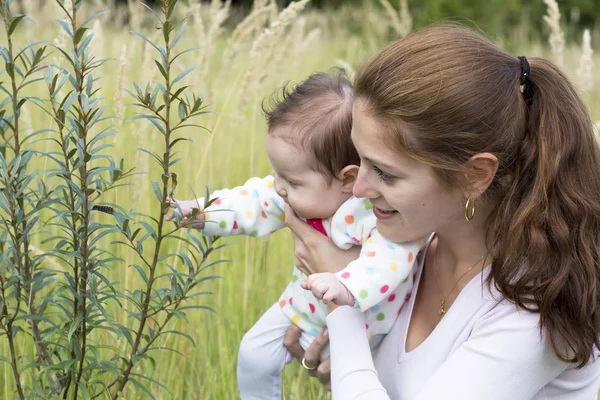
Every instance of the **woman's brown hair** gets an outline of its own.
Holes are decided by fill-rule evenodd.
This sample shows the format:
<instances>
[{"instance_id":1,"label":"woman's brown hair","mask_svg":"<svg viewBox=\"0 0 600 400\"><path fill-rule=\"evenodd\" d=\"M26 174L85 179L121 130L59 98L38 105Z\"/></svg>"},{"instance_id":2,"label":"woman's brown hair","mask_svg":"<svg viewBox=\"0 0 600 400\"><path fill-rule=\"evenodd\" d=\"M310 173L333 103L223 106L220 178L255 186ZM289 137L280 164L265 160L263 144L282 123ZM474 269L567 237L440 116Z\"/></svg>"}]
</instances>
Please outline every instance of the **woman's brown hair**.
<instances>
[{"instance_id":1,"label":"woman's brown hair","mask_svg":"<svg viewBox=\"0 0 600 400\"><path fill-rule=\"evenodd\" d=\"M355 80L355 98L365 104L367 110L387 132L390 145L433 167L441 181L450 186L460 185L468 160L477 153L490 152L499 159L499 169L484 197L497 205L487 221L488 246L494 259L488 284L493 283L506 298L520 307L540 314L540 327L561 359L584 366L600 346L600 150L594 137L592 123L584 105L567 78L551 62L538 58L529 58L530 74L524 93L520 87L522 64L518 58L509 54L479 34L464 27L446 25L427 28L391 44L362 66Z\"/></svg>"}]
</instances>

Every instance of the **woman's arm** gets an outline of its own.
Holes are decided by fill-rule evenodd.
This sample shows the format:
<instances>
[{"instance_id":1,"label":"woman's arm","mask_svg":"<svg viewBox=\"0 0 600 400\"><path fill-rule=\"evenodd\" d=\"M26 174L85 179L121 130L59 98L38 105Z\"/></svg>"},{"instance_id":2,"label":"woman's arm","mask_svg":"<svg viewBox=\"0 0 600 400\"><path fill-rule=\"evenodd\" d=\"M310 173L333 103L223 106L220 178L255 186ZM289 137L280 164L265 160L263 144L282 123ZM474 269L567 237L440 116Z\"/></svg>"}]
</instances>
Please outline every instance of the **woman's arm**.
<instances>
[{"instance_id":1,"label":"woman's arm","mask_svg":"<svg viewBox=\"0 0 600 400\"><path fill-rule=\"evenodd\" d=\"M348 307L339 307L332 304L328 306L330 313L327 319L328 329L321 332L305 352L299 344L300 329L294 325L289 328L284 339L284 344L291 354L300 361L304 358L307 365L319 365L316 369L307 371L310 376L315 377L331 391L334 400L346 400L350 399L365 400L389 400L387 393L379 381L374 367L369 344L364 331L364 318L361 312L356 309ZM326 343L330 343L331 357L319 364L320 355ZM329 336L334 337L333 341L329 341Z\"/></svg>"},{"instance_id":2,"label":"woman's arm","mask_svg":"<svg viewBox=\"0 0 600 400\"><path fill-rule=\"evenodd\" d=\"M360 310L346 306L331 311L327 318L327 323L330 340L331 368L331 387L334 400L386 400L390 399L379 380L374 364L364 324L364 317Z\"/></svg>"}]
</instances>

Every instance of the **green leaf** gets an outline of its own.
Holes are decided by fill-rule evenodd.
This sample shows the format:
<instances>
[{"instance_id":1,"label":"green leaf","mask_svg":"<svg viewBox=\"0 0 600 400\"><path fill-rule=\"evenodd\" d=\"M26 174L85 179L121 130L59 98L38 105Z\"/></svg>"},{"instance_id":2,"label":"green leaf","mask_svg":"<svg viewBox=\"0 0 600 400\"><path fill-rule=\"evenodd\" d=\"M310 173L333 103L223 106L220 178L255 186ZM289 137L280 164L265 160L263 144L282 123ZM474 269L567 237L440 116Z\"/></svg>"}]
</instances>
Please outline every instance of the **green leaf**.
<instances>
[{"instance_id":1,"label":"green leaf","mask_svg":"<svg viewBox=\"0 0 600 400\"><path fill-rule=\"evenodd\" d=\"M167 391L168 393L172 393L171 392L166 386L155 380L149 377L139 374L132 372L131 375L132 376L138 377L144 379L145 379L161 387ZM153 365L154 367L155 363L154 360L150 357L148 357Z\"/></svg>"},{"instance_id":2,"label":"green leaf","mask_svg":"<svg viewBox=\"0 0 600 400\"><path fill-rule=\"evenodd\" d=\"M148 285L148 278L143 268L138 265L134 264L131 265L137 270L137 271L142 278L145 284Z\"/></svg>"},{"instance_id":3,"label":"green leaf","mask_svg":"<svg viewBox=\"0 0 600 400\"><path fill-rule=\"evenodd\" d=\"M89 28L85 27L80 27L75 33L73 40L75 44L78 44L81 40L82 38L85 33Z\"/></svg>"},{"instance_id":4,"label":"green leaf","mask_svg":"<svg viewBox=\"0 0 600 400\"><path fill-rule=\"evenodd\" d=\"M181 121L186 119L187 109L187 108L184 102L182 101L179 102L178 111L178 115Z\"/></svg>"},{"instance_id":5,"label":"green leaf","mask_svg":"<svg viewBox=\"0 0 600 400\"><path fill-rule=\"evenodd\" d=\"M68 333L68 340L70 341L72 337L75 332L79 327L81 324L82 320L82 316L83 315L79 314L75 317L75 319L71 324Z\"/></svg>"},{"instance_id":6,"label":"green leaf","mask_svg":"<svg viewBox=\"0 0 600 400\"><path fill-rule=\"evenodd\" d=\"M147 8L156 18L162 25L162 20L158 14L150 7L147 5L143 3L139 3L144 7Z\"/></svg>"},{"instance_id":7,"label":"green leaf","mask_svg":"<svg viewBox=\"0 0 600 400\"><path fill-rule=\"evenodd\" d=\"M18 15L11 20L9 29L8 34L9 36L12 35L12 34L18 25L26 16L21 14L15 14Z\"/></svg>"},{"instance_id":8,"label":"green leaf","mask_svg":"<svg viewBox=\"0 0 600 400\"><path fill-rule=\"evenodd\" d=\"M184 86L180 88L175 92L175 93L171 95L170 101L171 103L177 99L178 99L179 96L185 89L189 87L190 86Z\"/></svg>"},{"instance_id":9,"label":"green leaf","mask_svg":"<svg viewBox=\"0 0 600 400\"><path fill-rule=\"evenodd\" d=\"M175 9L178 2L178 0L170 0L169 5L166 16L168 20L169 19L170 19L173 14Z\"/></svg>"},{"instance_id":10,"label":"green leaf","mask_svg":"<svg viewBox=\"0 0 600 400\"><path fill-rule=\"evenodd\" d=\"M136 380L132 378L128 379L139 389L140 389L148 395L152 400L156 400L156 399L146 386L140 383Z\"/></svg>"},{"instance_id":11,"label":"green leaf","mask_svg":"<svg viewBox=\"0 0 600 400\"><path fill-rule=\"evenodd\" d=\"M154 181L155 182L152 182L153 189L156 196L159 201L160 202L162 203L164 199L163 198L161 189L159 185L159 183Z\"/></svg>"},{"instance_id":12,"label":"green leaf","mask_svg":"<svg viewBox=\"0 0 600 400\"><path fill-rule=\"evenodd\" d=\"M28 99L27 98L23 98L18 102L17 106L17 110L21 110L20 109L23 105Z\"/></svg>"},{"instance_id":13,"label":"green leaf","mask_svg":"<svg viewBox=\"0 0 600 400\"><path fill-rule=\"evenodd\" d=\"M187 141L193 143L193 140L186 138L178 138L174 140L169 144L169 147L170 149L174 147L175 144L181 141Z\"/></svg>"},{"instance_id":14,"label":"green leaf","mask_svg":"<svg viewBox=\"0 0 600 400\"><path fill-rule=\"evenodd\" d=\"M161 335L172 334L179 335L189 340L194 347L196 347L195 341L193 339L190 335L183 332L178 331L174 330L170 330L172 331L165 331L161 333Z\"/></svg>"},{"instance_id":15,"label":"green leaf","mask_svg":"<svg viewBox=\"0 0 600 400\"><path fill-rule=\"evenodd\" d=\"M110 13L108 11L104 11L96 14L89 18L81 24L82 28L86 26L95 19L105 14L106 14Z\"/></svg>"},{"instance_id":16,"label":"green leaf","mask_svg":"<svg viewBox=\"0 0 600 400\"><path fill-rule=\"evenodd\" d=\"M134 343L130 330L126 327L120 324L116 324L117 327L125 337L130 345L131 346L133 346Z\"/></svg>"},{"instance_id":17,"label":"green leaf","mask_svg":"<svg viewBox=\"0 0 600 400\"><path fill-rule=\"evenodd\" d=\"M65 21L61 20L57 20L57 21L61 26L65 32L69 35L69 37L73 38L73 34L70 27L69 26ZM61 50L60 48L59 50Z\"/></svg>"},{"instance_id":18,"label":"green leaf","mask_svg":"<svg viewBox=\"0 0 600 400\"><path fill-rule=\"evenodd\" d=\"M178 81L182 79L189 74L189 73L198 68L199 67L192 67L190 68L189 68L184 71L175 78L171 84L172 86L175 85Z\"/></svg>"},{"instance_id":19,"label":"green leaf","mask_svg":"<svg viewBox=\"0 0 600 400\"><path fill-rule=\"evenodd\" d=\"M172 25L168 20L164 22L162 29L163 33L164 40L168 45L169 41L170 33L172 29Z\"/></svg>"},{"instance_id":20,"label":"green leaf","mask_svg":"<svg viewBox=\"0 0 600 400\"><path fill-rule=\"evenodd\" d=\"M166 56L166 51L155 44L149 39L143 35L135 31L131 31L131 33L139 37L145 41L153 47L158 51L164 56Z\"/></svg>"},{"instance_id":21,"label":"green leaf","mask_svg":"<svg viewBox=\"0 0 600 400\"><path fill-rule=\"evenodd\" d=\"M12 63L7 63L9 62L5 63L5 68L9 76L13 79L14 79L14 64Z\"/></svg>"},{"instance_id":22,"label":"green leaf","mask_svg":"<svg viewBox=\"0 0 600 400\"><path fill-rule=\"evenodd\" d=\"M166 71L162 65L156 60L154 60L162 76L167 80L168 80L168 76Z\"/></svg>"},{"instance_id":23,"label":"green leaf","mask_svg":"<svg viewBox=\"0 0 600 400\"><path fill-rule=\"evenodd\" d=\"M182 24L177 33L170 44L170 48L173 49L178 42L182 36L187 25L187 21Z\"/></svg>"}]
</instances>

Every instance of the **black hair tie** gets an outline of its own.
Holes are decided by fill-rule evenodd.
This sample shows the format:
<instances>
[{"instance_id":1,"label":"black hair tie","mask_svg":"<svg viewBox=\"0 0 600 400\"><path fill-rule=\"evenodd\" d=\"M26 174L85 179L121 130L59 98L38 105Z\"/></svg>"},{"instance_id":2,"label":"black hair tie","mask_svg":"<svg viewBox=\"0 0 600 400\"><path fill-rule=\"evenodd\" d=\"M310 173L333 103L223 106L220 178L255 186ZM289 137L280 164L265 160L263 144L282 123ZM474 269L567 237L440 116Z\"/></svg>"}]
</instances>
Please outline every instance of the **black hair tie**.
<instances>
[{"instance_id":1,"label":"black hair tie","mask_svg":"<svg viewBox=\"0 0 600 400\"><path fill-rule=\"evenodd\" d=\"M520 85L525 86L529 83L530 75L530 68L529 63L526 57L524 56L519 56L518 58L521 62L521 68Z\"/></svg>"},{"instance_id":2,"label":"black hair tie","mask_svg":"<svg viewBox=\"0 0 600 400\"><path fill-rule=\"evenodd\" d=\"M531 84L531 74L529 62L525 56L519 56L518 58L521 63L521 70L520 81L522 95L528 107L532 105L534 95L533 92L533 88Z\"/></svg>"}]
</instances>

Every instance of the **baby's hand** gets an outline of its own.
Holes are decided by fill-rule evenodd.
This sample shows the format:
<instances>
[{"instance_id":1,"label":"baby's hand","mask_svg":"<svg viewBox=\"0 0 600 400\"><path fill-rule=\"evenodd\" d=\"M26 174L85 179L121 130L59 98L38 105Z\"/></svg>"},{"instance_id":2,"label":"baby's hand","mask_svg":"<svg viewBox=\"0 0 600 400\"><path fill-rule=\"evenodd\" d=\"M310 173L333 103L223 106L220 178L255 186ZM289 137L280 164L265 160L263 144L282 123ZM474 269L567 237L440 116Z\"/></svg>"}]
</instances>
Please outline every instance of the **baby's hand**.
<instances>
[{"instance_id":1,"label":"baby's hand","mask_svg":"<svg viewBox=\"0 0 600 400\"><path fill-rule=\"evenodd\" d=\"M185 200L171 201L171 199L167 197L166 201L170 203L170 208L176 209L164 219L168 221L175 219L175 215L180 213L180 212L177 206L181 209L181 226L188 228L203 229L204 227L204 215L202 211L202 205L199 204L197 200ZM194 221L189 221L188 219L191 215L194 209L200 209L200 212L195 216Z\"/></svg>"},{"instance_id":2,"label":"baby's hand","mask_svg":"<svg viewBox=\"0 0 600 400\"><path fill-rule=\"evenodd\" d=\"M306 290L311 290L314 296L322 300L326 304L332 302L335 304L340 306L345 305L354 305L355 301L354 297L344 284L339 281L333 273L318 273L314 274L311 274L306 281L301 284L302 288Z\"/></svg>"}]
</instances>

